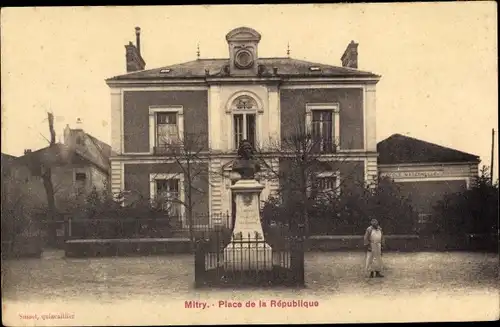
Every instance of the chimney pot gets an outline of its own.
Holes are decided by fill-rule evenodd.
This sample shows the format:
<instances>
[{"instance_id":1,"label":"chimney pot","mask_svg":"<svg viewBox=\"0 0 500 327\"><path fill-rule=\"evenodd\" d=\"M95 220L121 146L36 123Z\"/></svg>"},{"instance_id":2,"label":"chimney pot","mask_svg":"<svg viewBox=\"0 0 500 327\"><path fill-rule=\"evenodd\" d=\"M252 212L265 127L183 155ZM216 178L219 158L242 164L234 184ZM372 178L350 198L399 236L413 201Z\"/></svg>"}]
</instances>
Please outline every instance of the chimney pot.
<instances>
[{"instance_id":1,"label":"chimney pot","mask_svg":"<svg viewBox=\"0 0 500 327\"><path fill-rule=\"evenodd\" d=\"M141 51L140 44L140 34L141 30L140 27L135 27L136 35L136 44L137 50L140 56Z\"/></svg>"}]
</instances>

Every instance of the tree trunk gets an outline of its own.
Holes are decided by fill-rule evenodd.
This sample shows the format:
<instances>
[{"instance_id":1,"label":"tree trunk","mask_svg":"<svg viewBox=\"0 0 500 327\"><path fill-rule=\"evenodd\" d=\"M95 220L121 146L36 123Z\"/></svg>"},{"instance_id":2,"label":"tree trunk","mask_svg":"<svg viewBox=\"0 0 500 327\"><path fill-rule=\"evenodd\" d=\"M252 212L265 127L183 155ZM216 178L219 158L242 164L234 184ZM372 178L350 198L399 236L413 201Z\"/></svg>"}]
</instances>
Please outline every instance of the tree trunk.
<instances>
[{"instance_id":1,"label":"tree trunk","mask_svg":"<svg viewBox=\"0 0 500 327\"><path fill-rule=\"evenodd\" d=\"M55 202L55 198L51 175L51 169L47 167L43 173L42 171L42 177L45 190L47 198L47 209L48 207L47 216L47 222L46 220L47 225L48 241L47 239L49 245L54 246L57 240L57 227L55 222L57 217Z\"/></svg>"},{"instance_id":2,"label":"tree trunk","mask_svg":"<svg viewBox=\"0 0 500 327\"><path fill-rule=\"evenodd\" d=\"M42 171L42 175L44 187L46 192L47 200L48 211L47 213L48 219L47 223L49 224L48 229L48 241L49 245L55 245L57 240L57 234L56 217L55 194L53 185L52 180L51 167L43 167L40 161L40 167ZM50 136L50 143L49 147L53 147L56 142L56 134L54 128L54 118L52 113L47 113L48 117L49 128Z\"/></svg>"},{"instance_id":3,"label":"tree trunk","mask_svg":"<svg viewBox=\"0 0 500 327\"><path fill-rule=\"evenodd\" d=\"M304 168L302 166L301 169L301 182L302 210L304 229L304 233L306 238L308 238L310 229L309 223L308 210L308 204L307 183L307 176Z\"/></svg>"},{"instance_id":4,"label":"tree trunk","mask_svg":"<svg viewBox=\"0 0 500 327\"><path fill-rule=\"evenodd\" d=\"M193 222L192 193L191 167L191 164L189 160L187 162L187 170L186 174L187 180L188 186L187 184L188 189L187 200L187 216L189 232L190 242L192 251L196 250L195 249L194 230Z\"/></svg>"}]
</instances>

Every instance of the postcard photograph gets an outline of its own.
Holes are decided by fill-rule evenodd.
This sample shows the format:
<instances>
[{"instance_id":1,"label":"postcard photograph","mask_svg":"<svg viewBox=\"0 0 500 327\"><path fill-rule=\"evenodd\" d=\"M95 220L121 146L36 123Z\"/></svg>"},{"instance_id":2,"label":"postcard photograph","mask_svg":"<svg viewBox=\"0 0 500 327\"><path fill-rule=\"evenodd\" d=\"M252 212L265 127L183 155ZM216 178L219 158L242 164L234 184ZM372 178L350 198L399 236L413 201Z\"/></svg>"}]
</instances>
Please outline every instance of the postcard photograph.
<instances>
[{"instance_id":1,"label":"postcard photograph","mask_svg":"<svg viewBox=\"0 0 500 327\"><path fill-rule=\"evenodd\" d=\"M498 195L498 85L497 4L489 1L415 3L211 5L102 7L4 7L1 11L1 104L2 122L1 259L2 319L5 326L53 326L188 325L492 321L500 318Z\"/></svg>"}]
</instances>

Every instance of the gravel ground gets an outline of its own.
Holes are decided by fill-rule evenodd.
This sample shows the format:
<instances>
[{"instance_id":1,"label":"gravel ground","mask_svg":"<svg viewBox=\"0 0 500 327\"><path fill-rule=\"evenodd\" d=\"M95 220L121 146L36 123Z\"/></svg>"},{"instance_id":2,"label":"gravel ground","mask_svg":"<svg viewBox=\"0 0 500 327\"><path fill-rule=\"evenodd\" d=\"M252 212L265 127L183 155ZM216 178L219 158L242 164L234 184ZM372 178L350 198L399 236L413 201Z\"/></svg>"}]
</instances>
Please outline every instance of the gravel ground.
<instances>
[{"instance_id":1,"label":"gravel ground","mask_svg":"<svg viewBox=\"0 0 500 327\"><path fill-rule=\"evenodd\" d=\"M500 305L499 300L498 277L499 272L498 257L494 254L468 253L384 253L385 279L367 279L363 269L364 253L306 253L306 276L307 288L299 290L287 289L217 290L213 289L195 290L193 286L194 260L189 255L125 258L66 259L59 253L47 254L41 259L32 259L4 262L4 284L2 289L3 315L17 324L36 325L148 324L213 323L275 322L279 323L320 322L481 320L498 319ZM301 308L233 308L217 307L222 300L240 301L244 306L246 301L267 302L281 299L299 299L318 302L319 307ZM75 316L70 319L28 319L19 317L20 313L38 313L69 311ZM183 302L190 300L207 302L206 309L186 309Z\"/></svg>"}]
</instances>

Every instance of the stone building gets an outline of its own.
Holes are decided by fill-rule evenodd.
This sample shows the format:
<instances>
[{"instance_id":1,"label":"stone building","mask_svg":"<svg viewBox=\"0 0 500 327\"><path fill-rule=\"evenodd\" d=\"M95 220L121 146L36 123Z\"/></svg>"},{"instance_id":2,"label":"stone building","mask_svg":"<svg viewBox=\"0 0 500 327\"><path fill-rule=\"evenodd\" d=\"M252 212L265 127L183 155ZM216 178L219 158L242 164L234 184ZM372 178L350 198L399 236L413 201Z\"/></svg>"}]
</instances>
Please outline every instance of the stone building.
<instances>
[{"instance_id":1,"label":"stone building","mask_svg":"<svg viewBox=\"0 0 500 327\"><path fill-rule=\"evenodd\" d=\"M229 31L226 36L228 51L226 58L216 59L199 58L183 63L151 69L147 69L140 46L140 28L136 28L136 44L126 44L126 74L106 79L111 95L111 146L115 154L111 158L111 187L114 194L125 192L128 203L143 198L151 199L163 195L177 200L180 204L171 210L183 214L188 189L197 189L192 195L194 211L200 213L231 213L233 209L230 186L233 180L229 173L240 141L246 138L268 158L267 169L285 169L283 154L276 153L274 145L297 131L307 131L321 140L317 150L324 165L323 170L316 173L318 184L327 189L353 183L370 183L378 181L379 163L384 174L403 169L404 163L390 161L391 154L384 154L379 162L376 137L376 86L382 76L358 69L358 44L353 41L348 44L343 54L339 54L339 65L324 64L295 59L289 56L268 58L259 56L260 33L250 28L242 27ZM194 147L198 157L190 164L197 177L187 181L186 170L178 160L187 145ZM262 201L279 188L279 180L263 177L259 180L265 187L261 197ZM420 167L420 162L409 162L410 166ZM390 141L378 145L385 149ZM209 224L207 219L196 224Z\"/></svg>"},{"instance_id":2,"label":"stone building","mask_svg":"<svg viewBox=\"0 0 500 327\"><path fill-rule=\"evenodd\" d=\"M250 28L240 27L227 33L228 57L224 59L198 59L180 64L146 70L140 47L140 29L136 29L137 45L126 44L127 74L106 79L111 91L112 131L112 149L118 155L111 157L111 184L114 194L126 190L130 199L138 196L152 198L162 191L185 202L186 175L166 149L176 140L196 137L203 150L210 153L210 157L195 163L209 181L205 183L200 179L194 182L204 192L197 192L194 207L197 212L223 213L232 211L230 186L232 181L229 174L239 141L247 139L269 156L269 167L280 167L279 157L272 154L272 144L298 129L311 130L323 139L320 151L325 162L343 162L333 170L327 168L320 177L326 180L324 185L338 184L344 172L357 181L374 180L377 175L377 160L375 126L376 85L381 76L357 69L357 44L351 41L342 57L342 67L316 63L285 57L264 58L259 56L260 33ZM262 201L278 188L279 181L261 178L264 187Z\"/></svg>"},{"instance_id":3,"label":"stone building","mask_svg":"<svg viewBox=\"0 0 500 327\"><path fill-rule=\"evenodd\" d=\"M34 208L45 208L47 204L45 189L43 185L42 172L46 167L50 167L55 196L56 209L64 211L80 199L84 199L94 188L99 192L107 191L109 187L109 158L111 154L111 147L84 131L79 123L74 130L67 125L64 131L64 143L57 143L51 147L50 146L34 151L26 149L24 155L14 159L10 175L11 182L24 194L24 198Z\"/></svg>"}]
</instances>

